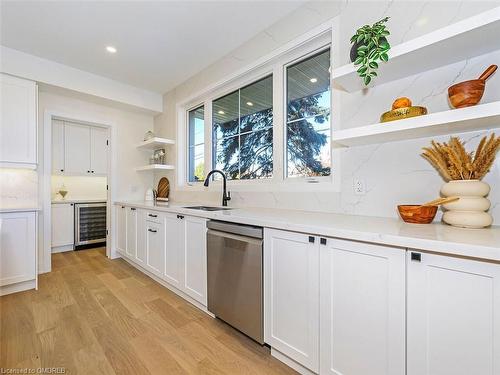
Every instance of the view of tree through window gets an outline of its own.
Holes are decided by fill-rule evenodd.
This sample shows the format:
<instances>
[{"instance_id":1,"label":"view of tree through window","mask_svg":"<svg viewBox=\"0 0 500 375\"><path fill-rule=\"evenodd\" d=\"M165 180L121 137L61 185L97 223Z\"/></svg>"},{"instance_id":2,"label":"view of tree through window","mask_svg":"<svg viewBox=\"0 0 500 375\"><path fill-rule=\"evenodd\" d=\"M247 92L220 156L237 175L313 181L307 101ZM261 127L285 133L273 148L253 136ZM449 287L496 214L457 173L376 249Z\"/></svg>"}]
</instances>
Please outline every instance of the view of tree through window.
<instances>
[{"instance_id":1,"label":"view of tree through window","mask_svg":"<svg viewBox=\"0 0 500 375\"><path fill-rule=\"evenodd\" d=\"M201 106L188 112L188 138L189 142L188 153L188 169L189 181L192 182L200 181L204 179L204 107Z\"/></svg>"},{"instance_id":2,"label":"view of tree through window","mask_svg":"<svg viewBox=\"0 0 500 375\"><path fill-rule=\"evenodd\" d=\"M213 167L224 171L230 179L257 179L271 177L273 172L273 127L272 76L271 75L231 93L214 101L212 109L213 125Z\"/></svg>"},{"instance_id":3,"label":"view of tree through window","mask_svg":"<svg viewBox=\"0 0 500 375\"><path fill-rule=\"evenodd\" d=\"M329 176L331 171L330 138L330 51L329 49L287 67L286 75L287 85L287 126L286 130L287 172L287 177L306 176Z\"/></svg>"}]
</instances>

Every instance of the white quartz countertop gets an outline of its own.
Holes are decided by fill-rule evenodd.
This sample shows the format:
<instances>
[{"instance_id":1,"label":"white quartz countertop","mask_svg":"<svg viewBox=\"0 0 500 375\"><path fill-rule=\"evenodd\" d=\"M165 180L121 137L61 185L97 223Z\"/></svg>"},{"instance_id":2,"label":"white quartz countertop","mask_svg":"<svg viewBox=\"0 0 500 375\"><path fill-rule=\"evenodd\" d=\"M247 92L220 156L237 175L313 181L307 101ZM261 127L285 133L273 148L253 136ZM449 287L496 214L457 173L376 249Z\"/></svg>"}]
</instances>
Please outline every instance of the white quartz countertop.
<instances>
[{"instance_id":1,"label":"white quartz countertop","mask_svg":"<svg viewBox=\"0 0 500 375\"><path fill-rule=\"evenodd\" d=\"M328 237L333 237L421 250L426 251L491 260L500 262L500 226L495 226L483 229L467 229L453 227L442 223L424 224L408 224L397 218L386 218L328 213L280 209L254 208L234 208L230 210L218 211L204 211L185 208L187 206L196 206L201 204L195 203L159 203L155 206L152 202L141 201L137 202L114 202L119 205L183 214L200 217L305 233Z\"/></svg>"},{"instance_id":2,"label":"white quartz countertop","mask_svg":"<svg viewBox=\"0 0 500 375\"><path fill-rule=\"evenodd\" d=\"M24 212L28 212L41 211L41 208L37 207L1 207L0 209L0 213L7 213Z\"/></svg>"},{"instance_id":3,"label":"white quartz countertop","mask_svg":"<svg viewBox=\"0 0 500 375\"><path fill-rule=\"evenodd\" d=\"M58 204L85 203L99 203L108 201L105 199L68 199L66 200L52 200L51 204Z\"/></svg>"}]
</instances>

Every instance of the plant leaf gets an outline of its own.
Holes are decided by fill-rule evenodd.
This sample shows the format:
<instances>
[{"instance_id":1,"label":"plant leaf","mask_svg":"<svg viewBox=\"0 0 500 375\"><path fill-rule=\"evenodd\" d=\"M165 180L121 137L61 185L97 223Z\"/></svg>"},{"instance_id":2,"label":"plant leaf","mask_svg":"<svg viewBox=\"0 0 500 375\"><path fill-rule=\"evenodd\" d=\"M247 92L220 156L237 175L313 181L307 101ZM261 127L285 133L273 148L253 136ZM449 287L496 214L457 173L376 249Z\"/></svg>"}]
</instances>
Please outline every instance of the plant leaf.
<instances>
[{"instance_id":1,"label":"plant leaf","mask_svg":"<svg viewBox=\"0 0 500 375\"><path fill-rule=\"evenodd\" d=\"M368 75L364 77L364 84L367 86L371 81L371 77Z\"/></svg>"},{"instance_id":2,"label":"plant leaf","mask_svg":"<svg viewBox=\"0 0 500 375\"><path fill-rule=\"evenodd\" d=\"M369 62L369 67L373 69L377 69L378 67L378 63L374 61L370 61L372 62Z\"/></svg>"},{"instance_id":3,"label":"plant leaf","mask_svg":"<svg viewBox=\"0 0 500 375\"><path fill-rule=\"evenodd\" d=\"M356 41L356 43L361 43L359 42L363 41L364 37L362 34L360 35L358 35Z\"/></svg>"},{"instance_id":4,"label":"plant leaf","mask_svg":"<svg viewBox=\"0 0 500 375\"><path fill-rule=\"evenodd\" d=\"M360 74L365 73L367 71L368 67L363 65L364 66L362 66L356 71Z\"/></svg>"},{"instance_id":5,"label":"plant leaf","mask_svg":"<svg viewBox=\"0 0 500 375\"><path fill-rule=\"evenodd\" d=\"M368 74L371 74L369 75L373 77L377 76L377 72L376 71L372 71Z\"/></svg>"},{"instance_id":6,"label":"plant leaf","mask_svg":"<svg viewBox=\"0 0 500 375\"><path fill-rule=\"evenodd\" d=\"M358 51L361 51L366 52L368 49L369 48L365 45L360 46L358 47Z\"/></svg>"},{"instance_id":7,"label":"plant leaf","mask_svg":"<svg viewBox=\"0 0 500 375\"><path fill-rule=\"evenodd\" d=\"M354 62L354 65L358 65L361 64L361 63L363 59L363 58L358 56Z\"/></svg>"},{"instance_id":8,"label":"plant leaf","mask_svg":"<svg viewBox=\"0 0 500 375\"><path fill-rule=\"evenodd\" d=\"M380 59L384 61L385 62L387 62L389 58L387 53L383 52L385 53L381 53L380 55Z\"/></svg>"}]
</instances>

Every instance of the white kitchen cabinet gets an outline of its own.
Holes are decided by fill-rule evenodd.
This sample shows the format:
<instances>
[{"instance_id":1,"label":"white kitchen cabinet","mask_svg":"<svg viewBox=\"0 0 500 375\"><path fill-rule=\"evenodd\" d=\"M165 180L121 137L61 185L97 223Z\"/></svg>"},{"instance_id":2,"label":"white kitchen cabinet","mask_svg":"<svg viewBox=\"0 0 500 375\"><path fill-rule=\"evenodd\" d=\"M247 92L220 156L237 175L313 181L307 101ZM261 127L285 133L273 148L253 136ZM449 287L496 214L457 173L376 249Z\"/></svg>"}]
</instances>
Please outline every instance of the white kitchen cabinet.
<instances>
[{"instance_id":1,"label":"white kitchen cabinet","mask_svg":"<svg viewBox=\"0 0 500 375\"><path fill-rule=\"evenodd\" d=\"M400 375L405 373L405 249L344 240L320 238L320 324L321 328L320 339L320 373L336 375L340 374L357 375Z\"/></svg>"},{"instance_id":2,"label":"white kitchen cabinet","mask_svg":"<svg viewBox=\"0 0 500 375\"><path fill-rule=\"evenodd\" d=\"M69 174L91 174L90 159L90 127L83 124L69 122L65 122L64 130L65 150L65 172Z\"/></svg>"},{"instance_id":3,"label":"white kitchen cabinet","mask_svg":"<svg viewBox=\"0 0 500 375\"><path fill-rule=\"evenodd\" d=\"M165 215L166 245L165 271L164 278L167 282L179 289L182 290L183 286L184 266L184 243L185 233L184 222L180 219L180 215L170 213Z\"/></svg>"},{"instance_id":4,"label":"white kitchen cabinet","mask_svg":"<svg viewBox=\"0 0 500 375\"><path fill-rule=\"evenodd\" d=\"M127 210L125 206L116 206L116 242L115 240L117 250L123 255L127 254L126 250L127 248Z\"/></svg>"},{"instance_id":5,"label":"white kitchen cabinet","mask_svg":"<svg viewBox=\"0 0 500 375\"><path fill-rule=\"evenodd\" d=\"M184 292L197 301L206 306L207 304L207 259L206 236L207 229L206 226L206 219L180 215L184 224L180 234L184 237L184 274L184 283L183 288Z\"/></svg>"},{"instance_id":6,"label":"white kitchen cabinet","mask_svg":"<svg viewBox=\"0 0 500 375\"><path fill-rule=\"evenodd\" d=\"M91 146L90 155L91 159L90 162L90 166L91 174L96 175L106 175L107 171L107 162L108 158L107 154L108 142L108 130L105 128L95 127L91 127L90 132L91 140L90 142Z\"/></svg>"},{"instance_id":7,"label":"white kitchen cabinet","mask_svg":"<svg viewBox=\"0 0 500 375\"><path fill-rule=\"evenodd\" d=\"M37 276L36 267L37 263L36 228L36 212L15 212L13 213L0 213L0 295L33 288L36 286L36 280Z\"/></svg>"},{"instance_id":8,"label":"white kitchen cabinet","mask_svg":"<svg viewBox=\"0 0 500 375\"><path fill-rule=\"evenodd\" d=\"M144 209L136 209L136 218L137 228L136 235L137 240L136 245L135 262L144 267L146 260L146 218Z\"/></svg>"},{"instance_id":9,"label":"white kitchen cabinet","mask_svg":"<svg viewBox=\"0 0 500 375\"><path fill-rule=\"evenodd\" d=\"M37 86L35 82L19 78L4 74L0 74L1 103L0 124L0 163L5 166L18 166L35 167L37 163Z\"/></svg>"},{"instance_id":10,"label":"white kitchen cabinet","mask_svg":"<svg viewBox=\"0 0 500 375\"><path fill-rule=\"evenodd\" d=\"M319 246L317 238L303 234L265 228L264 245L264 279L265 323L264 330L265 342L275 349L312 371L318 372L319 368Z\"/></svg>"},{"instance_id":11,"label":"white kitchen cabinet","mask_svg":"<svg viewBox=\"0 0 500 375\"><path fill-rule=\"evenodd\" d=\"M135 260L137 248L137 209L133 207L127 207L126 210L126 255Z\"/></svg>"},{"instance_id":12,"label":"white kitchen cabinet","mask_svg":"<svg viewBox=\"0 0 500 375\"><path fill-rule=\"evenodd\" d=\"M71 203L58 203L51 206L52 232L51 240L52 242L52 248L64 246L74 245L74 205Z\"/></svg>"},{"instance_id":13,"label":"white kitchen cabinet","mask_svg":"<svg viewBox=\"0 0 500 375\"><path fill-rule=\"evenodd\" d=\"M407 375L441 375L500 374L500 264L408 251L407 259Z\"/></svg>"},{"instance_id":14,"label":"white kitchen cabinet","mask_svg":"<svg viewBox=\"0 0 500 375\"><path fill-rule=\"evenodd\" d=\"M149 221L146 222L146 266L150 271L159 277L163 277L165 270L165 225L162 219L162 223L157 223Z\"/></svg>"},{"instance_id":15,"label":"white kitchen cabinet","mask_svg":"<svg viewBox=\"0 0 500 375\"><path fill-rule=\"evenodd\" d=\"M64 137L64 121L55 119L52 122L52 146L51 144L52 152L52 174L64 174L65 170L65 151L64 146L65 142Z\"/></svg>"}]
</instances>

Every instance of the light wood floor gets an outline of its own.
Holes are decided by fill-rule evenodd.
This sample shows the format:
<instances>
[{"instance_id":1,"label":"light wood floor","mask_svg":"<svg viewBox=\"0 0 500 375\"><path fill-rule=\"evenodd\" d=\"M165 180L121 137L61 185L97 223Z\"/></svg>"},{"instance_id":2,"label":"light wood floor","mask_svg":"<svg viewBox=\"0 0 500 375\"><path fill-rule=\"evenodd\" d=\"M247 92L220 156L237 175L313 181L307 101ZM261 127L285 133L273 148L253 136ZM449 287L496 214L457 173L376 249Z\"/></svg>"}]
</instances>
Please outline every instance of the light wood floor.
<instances>
[{"instance_id":1,"label":"light wood floor","mask_svg":"<svg viewBox=\"0 0 500 375\"><path fill-rule=\"evenodd\" d=\"M120 259L110 260L104 256L104 248L82 251L53 254L53 272L39 276L39 291L29 291L0 297L0 368L15 368L63 367L71 374L213 374L289 374L294 372L270 356L269 350L260 346L222 322L208 316Z\"/></svg>"}]
</instances>

